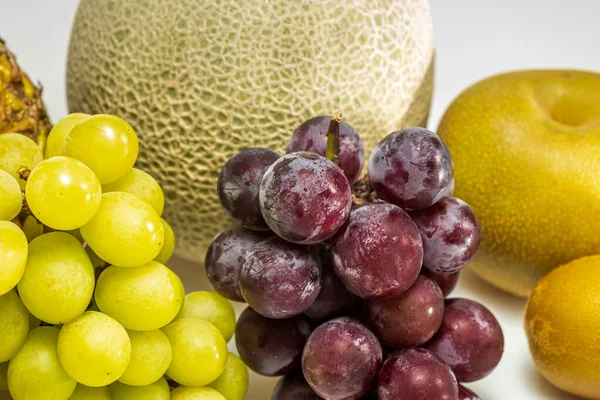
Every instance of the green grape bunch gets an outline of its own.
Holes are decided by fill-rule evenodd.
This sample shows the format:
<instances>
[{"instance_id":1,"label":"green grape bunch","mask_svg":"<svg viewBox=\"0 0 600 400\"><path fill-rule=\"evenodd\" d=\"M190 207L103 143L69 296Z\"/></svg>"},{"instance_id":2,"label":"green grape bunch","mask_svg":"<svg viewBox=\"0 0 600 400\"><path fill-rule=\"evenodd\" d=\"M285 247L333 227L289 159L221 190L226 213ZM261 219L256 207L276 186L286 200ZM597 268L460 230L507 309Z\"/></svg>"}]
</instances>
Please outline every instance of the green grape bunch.
<instances>
[{"instance_id":1,"label":"green grape bunch","mask_svg":"<svg viewBox=\"0 0 600 400\"><path fill-rule=\"evenodd\" d=\"M242 400L248 390L248 370L239 357L228 352L227 345L234 333L236 321L235 311L227 299L213 292L185 293L184 285L175 272L166 266L175 249L175 236L168 222L161 218L165 202L162 188L151 175L134 167L139 151L138 137L131 125L118 116L75 113L67 116L54 126L42 148L30 138L18 133L0 134L0 398L5 390L16 400L95 400L196 398Z\"/></svg>"}]
</instances>

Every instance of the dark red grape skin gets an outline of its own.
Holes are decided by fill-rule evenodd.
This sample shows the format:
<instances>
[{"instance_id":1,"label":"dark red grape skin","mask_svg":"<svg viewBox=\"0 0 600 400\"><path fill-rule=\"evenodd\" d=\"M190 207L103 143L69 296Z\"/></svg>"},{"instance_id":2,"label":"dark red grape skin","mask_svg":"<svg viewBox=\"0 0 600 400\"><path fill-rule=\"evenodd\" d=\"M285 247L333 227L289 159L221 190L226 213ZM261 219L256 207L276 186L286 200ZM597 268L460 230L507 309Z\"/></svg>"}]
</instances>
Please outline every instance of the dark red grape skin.
<instances>
[{"instance_id":1,"label":"dark red grape skin","mask_svg":"<svg viewBox=\"0 0 600 400\"><path fill-rule=\"evenodd\" d=\"M470 390L463 386L459 384L458 399L459 400L481 400L479 396Z\"/></svg>"},{"instance_id":2,"label":"dark red grape skin","mask_svg":"<svg viewBox=\"0 0 600 400\"><path fill-rule=\"evenodd\" d=\"M312 248L287 242L279 237L272 237L253 246L247 254L239 275L239 282L242 296L253 309L262 315L269 318L286 318L300 314L310 307L316 299L321 288L321 262L318 254Z\"/></svg>"},{"instance_id":3,"label":"dark red grape skin","mask_svg":"<svg viewBox=\"0 0 600 400\"><path fill-rule=\"evenodd\" d=\"M364 317L370 327L380 340L383 345L398 349L403 348L418 346L428 341L437 331L441 324L444 312L444 297L438 285L430 278L420 275L412 286L406 291L397 296L383 299L368 300L365 304Z\"/></svg>"},{"instance_id":4,"label":"dark red grape skin","mask_svg":"<svg viewBox=\"0 0 600 400\"><path fill-rule=\"evenodd\" d=\"M279 376L287 374L300 368L303 348L312 330L309 320L303 316L277 320L265 318L248 307L243 311L238 320L236 327L235 340L239 355L247 366L259 374L266 376Z\"/></svg>"},{"instance_id":5,"label":"dark red grape skin","mask_svg":"<svg viewBox=\"0 0 600 400\"><path fill-rule=\"evenodd\" d=\"M287 147L287 153L302 151L310 152L318 154L322 156L326 156L327 139L327 131L332 117L327 116L318 116L310 119L302 123L293 133ZM338 156L339 165L342 170L351 184L355 182L359 177L364 163L364 146L357 132L347 122L342 122L339 129L340 137L340 150Z\"/></svg>"},{"instance_id":6,"label":"dark red grape skin","mask_svg":"<svg viewBox=\"0 0 600 400\"><path fill-rule=\"evenodd\" d=\"M313 320L317 321L321 321L344 315L348 315L353 313L360 307L361 299L349 292L336 275L332 265L331 252L327 250L321 251L322 275L322 286L316 301L303 313Z\"/></svg>"},{"instance_id":7,"label":"dark red grape skin","mask_svg":"<svg viewBox=\"0 0 600 400\"><path fill-rule=\"evenodd\" d=\"M281 378L276 385L272 394L271 400L323 400L312 389L306 381L301 371L295 371Z\"/></svg>"},{"instance_id":8,"label":"dark red grape skin","mask_svg":"<svg viewBox=\"0 0 600 400\"><path fill-rule=\"evenodd\" d=\"M424 128L415 127L402 130L390 134L378 143L371 154L368 165L368 174L371 185L380 198L407 210L415 210L429 207L442 197L449 193L453 178L453 167L450 152L439 136Z\"/></svg>"},{"instance_id":9,"label":"dark red grape skin","mask_svg":"<svg viewBox=\"0 0 600 400\"><path fill-rule=\"evenodd\" d=\"M256 232L247 230L240 228L231 228L223 231L216 236L211 243L207 251L205 258L205 267L209 281L216 292L233 301L244 302L239 285L239 273L247 253L252 246L259 242L268 238L273 233L267 232Z\"/></svg>"},{"instance_id":10,"label":"dark red grape skin","mask_svg":"<svg viewBox=\"0 0 600 400\"><path fill-rule=\"evenodd\" d=\"M436 273L450 274L458 272L472 260L476 253L480 243L480 226L472 209L462 200L451 197L444 197L430 207L410 213L420 232L422 238L424 252L423 267Z\"/></svg>"},{"instance_id":11,"label":"dark red grape skin","mask_svg":"<svg viewBox=\"0 0 600 400\"><path fill-rule=\"evenodd\" d=\"M260 202L261 210L266 222L273 231L283 238L291 242L303 244L314 244L322 242L333 236L345 222L349 215L352 203L351 187L342 170L329 160L314 153L298 152L283 156L268 169L263 178L260 188Z\"/></svg>"},{"instance_id":12,"label":"dark red grape skin","mask_svg":"<svg viewBox=\"0 0 600 400\"><path fill-rule=\"evenodd\" d=\"M434 280L438 285L442 291L445 298L453 291L457 284L459 278L460 272L455 273L451 274L442 274L431 272L430 270L423 268L421 273L430 278Z\"/></svg>"},{"instance_id":13,"label":"dark red grape skin","mask_svg":"<svg viewBox=\"0 0 600 400\"><path fill-rule=\"evenodd\" d=\"M221 205L228 215L247 229L262 231L269 230L260 210L259 195L259 187L265 172L281 155L271 150L264 148L250 148L241 151L226 162L219 175L217 185L218 194Z\"/></svg>"},{"instance_id":14,"label":"dark red grape skin","mask_svg":"<svg viewBox=\"0 0 600 400\"><path fill-rule=\"evenodd\" d=\"M385 203L375 203L362 206L352 211L349 219L337 236L332 248L333 260L335 271L348 290L361 298L372 299L396 296L405 291L415 282L421 268L423 253L421 239L415 224L406 212L394 205Z\"/></svg>"},{"instance_id":15,"label":"dark red grape skin","mask_svg":"<svg viewBox=\"0 0 600 400\"><path fill-rule=\"evenodd\" d=\"M501 327L492 313L484 306L474 301L460 298L446 299L445 306L445 313L441 327L434 337L423 346L431 351L452 368L459 382L471 382L484 378L496 367L502 356L504 345L504 339Z\"/></svg>"},{"instance_id":16,"label":"dark red grape skin","mask_svg":"<svg viewBox=\"0 0 600 400\"><path fill-rule=\"evenodd\" d=\"M378 378L378 400L397 400L401 399L420 400L458 400L458 386L455 376L450 368L429 351L418 348L400 350L388 358L381 369Z\"/></svg>"},{"instance_id":17,"label":"dark red grape skin","mask_svg":"<svg viewBox=\"0 0 600 400\"><path fill-rule=\"evenodd\" d=\"M308 383L317 394L329 400L356 400L369 391L379 370L382 360L382 349L376 336L363 324L354 318L342 317L327 322L319 326L308 339L303 353L302 360L303 373Z\"/></svg>"}]
</instances>

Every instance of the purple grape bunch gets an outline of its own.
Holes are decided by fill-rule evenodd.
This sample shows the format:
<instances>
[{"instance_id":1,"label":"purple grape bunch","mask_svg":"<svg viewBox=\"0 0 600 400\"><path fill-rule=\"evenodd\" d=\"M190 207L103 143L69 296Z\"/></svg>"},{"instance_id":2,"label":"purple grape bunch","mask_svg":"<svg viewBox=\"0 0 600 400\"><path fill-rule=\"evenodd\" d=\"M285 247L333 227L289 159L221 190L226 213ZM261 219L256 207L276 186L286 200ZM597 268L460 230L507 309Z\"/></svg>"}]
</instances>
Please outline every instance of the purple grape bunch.
<instances>
[{"instance_id":1,"label":"purple grape bunch","mask_svg":"<svg viewBox=\"0 0 600 400\"><path fill-rule=\"evenodd\" d=\"M282 376L272 394L272 400L442 399L447 400L478 399L477 395L460 384L478 380L490 374L500 361L505 341L498 321L488 309L471 299L447 298L458 282L460 271L475 257L480 241L480 226L472 209L463 201L453 196L455 181L451 153L437 134L418 126L391 133L375 146L368 161L365 176L359 179L365 159L363 144L357 131L337 114L331 118L322 116L307 120L294 131L284 156L268 149L256 148L244 150L226 162L219 177L218 190L222 206L237 226L215 236L204 261L208 277L215 291L232 300L249 304L238 320L235 341L241 358L253 371L266 376Z\"/></svg>"}]
</instances>

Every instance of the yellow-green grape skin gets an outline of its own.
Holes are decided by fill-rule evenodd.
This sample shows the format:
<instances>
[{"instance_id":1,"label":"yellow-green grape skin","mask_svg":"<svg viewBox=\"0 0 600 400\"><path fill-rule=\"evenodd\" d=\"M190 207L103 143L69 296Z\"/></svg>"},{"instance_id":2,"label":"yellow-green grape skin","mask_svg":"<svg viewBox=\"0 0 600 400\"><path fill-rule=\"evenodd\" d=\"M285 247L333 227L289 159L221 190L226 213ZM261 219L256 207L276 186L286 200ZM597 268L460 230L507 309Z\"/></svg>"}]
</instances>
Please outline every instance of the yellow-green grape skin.
<instances>
[{"instance_id":1,"label":"yellow-green grape skin","mask_svg":"<svg viewBox=\"0 0 600 400\"><path fill-rule=\"evenodd\" d=\"M155 259L155 261L166 264L173 254L175 247L175 236L174 232L172 228L165 220L161 218L161 220L164 230L164 236L163 245L160 252Z\"/></svg>"},{"instance_id":2,"label":"yellow-green grape skin","mask_svg":"<svg viewBox=\"0 0 600 400\"><path fill-rule=\"evenodd\" d=\"M112 400L170 400L170 389L168 383L163 376L159 380L149 385L143 386L132 386L124 384L120 382L116 382L110 385L109 388L112 396Z\"/></svg>"},{"instance_id":3,"label":"yellow-green grape skin","mask_svg":"<svg viewBox=\"0 0 600 400\"><path fill-rule=\"evenodd\" d=\"M45 160L53 157L62 155L66 138L74 127L76 125L86 119L91 117L91 115L83 113L72 113L63 118L55 124L49 134L45 147Z\"/></svg>"},{"instance_id":4,"label":"yellow-green grape skin","mask_svg":"<svg viewBox=\"0 0 600 400\"><path fill-rule=\"evenodd\" d=\"M44 231L44 227L35 217L31 215L27 215L24 220L22 224L22 229L26 236L28 241L30 242L37 237L42 235Z\"/></svg>"},{"instance_id":5,"label":"yellow-green grape skin","mask_svg":"<svg viewBox=\"0 0 600 400\"><path fill-rule=\"evenodd\" d=\"M0 295L5 294L15 287L22 278L25 269L29 251L27 239L24 233L18 226L11 222L7 221L0 221Z\"/></svg>"},{"instance_id":6,"label":"yellow-green grape skin","mask_svg":"<svg viewBox=\"0 0 600 400\"><path fill-rule=\"evenodd\" d=\"M137 267L124 268L111 266L102 272L97 282L95 296L95 301L100 310L120 322L128 330L146 331L158 329L166 325L176 317L183 303L182 283L175 273L165 266L154 261Z\"/></svg>"},{"instance_id":7,"label":"yellow-green grape skin","mask_svg":"<svg viewBox=\"0 0 600 400\"><path fill-rule=\"evenodd\" d=\"M29 138L23 135L15 133L5 133L0 135L0 169L4 170L14 177L18 182L21 190L25 189L25 181L20 178L18 171L23 167L31 170L44 159L42 152L36 143Z\"/></svg>"},{"instance_id":8,"label":"yellow-green grape skin","mask_svg":"<svg viewBox=\"0 0 600 400\"><path fill-rule=\"evenodd\" d=\"M155 382L164 375L171 362L172 356L172 349L169 341L162 331L157 330L141 332L128 330L128 334L131 342L131 358L127 369L119 379L122 383L133 386L144 386Z\"/></svg>"},{"instance_id":9,"label":"yellow-green grape skin","mask_svg":"<svg viewBox=\"0 0 600 400\"><path fill-rule=\"evenodd\" d=\"M203 291L191 292L185 296L184 304L176 318L176 319L187 318L199 318L207 321L213 324L216 328L220 330L223 336L228 343L231 339L235 331L236 323L236 318L235 311L231 303L227 299L215 292Z\"/></svg>"},{"instance_id":10,"label":"yellow-green grape skin","mask_svg":"<svg viewBox=\"0 0 600 400\"><path fill-rule=\"evenodd\" d=\"M8 362L3 362L5 363L0 363L0 392L7 391L8 391L7 373L8 369Z\"/></svg>"},{"instance_id":11,"label":"yellow-green grape skin","mask_svg":"<svg viewBox=\"0 0 600 400\"><path fill-rule=\"evenodd\" d=\"M66 138L63 150L63 155L74 158L84 163L94 171L102 185L116 181L126 175L132 168L137 158L139 150L138 138L133 128L124 120L116 116L105 114L99 114L86 119L74 126Z\"/></svg>"},{"instance_id":12,"label":"yellow-green grape skin","mask_svg":"<svg viewBox=\"0 0 600 400\"><path fill-rule=\"evenodd\" d=\"M89 246L85 246L85 250L94 268L102 267L106 266L106 262L99 257Z\"/></svg>"},{"instance_id":13,"label":"yellow-green grape skin","mask_svg":"<svg viewBox=\"0 0 600 400\"><path fill-rule=\"evenodd\" d=\"M75 390L77 382L68 375L59 360L57 352L57 344L59 332L56 328L45 326L36 328L30 332L24 345L15 357L11 359L8 369L8 384L11 395L16 400L53 399L68 399Z\"/></svg>"},{"instance_id":14,"label":"yellow-green grape skin","mask_svg":"<svg viewBox=\"0 0 600 400\"><path fill-rule=\"evenodd\" d=\"M26 188L26 195L27 203L34 216L45 225L56 230L72 230L81 227L91 219L99 208L102 195L101 187L97 178L89 168L79 161L65 157L55 157L43 161L34 168L27 181Z\"/></svg>"},{"instance_id":15,"label":"yellow-green grape skin","mask_svg":"<svg viewBox=\"0 0 600 400\"><path fill-rule=\"evenodd\" d=\"M176 382L184 386L197 387L204 386L216 380L224 371L228 355L227 345L220 331L207 321L195 318L183 318L173 322L162 329L171 343L173 354L171 365L167 371L167 375Z\"/></svg>"},{"instance_id":16,"label":"yellow-green grape skin","mask_svg":"<svg viewBox=\"0 0 600 400\"><path fill-rule=\"evenodd\" d=\"M207 387L179 387L171 392L171 400L228 400L221 394L217 391L211 388Z\"/></svg>"},{"instance_id":17,"label":"yellow-green grape skin","mask_svg":"<svg viewBox=\"0 0 600 400\"><path fill-rule=\"evenodd\" d=\"M216 380L209 384L210 387L221 393L226 400L244 400L248 390L249 382L249 375L247 367L240 357L233 353L229 353L225 370Z\"/></svg>"},{"instance_id":18,"label":"yellow-green grape skin","mask_svg":"<svg viewBox=\"0 0 600 400\"><path fill-rule=\"evenodd\" d=\"M154 259L160 252L164 238L164 229L159 216L150 205L131 194L122 192L110 192L102 195L102 200L99 208L95 215L87 224L79 229L86 242L98 256L110 264L122 267L132 267L142 265Z\"/></svg>"},{"instance_id":19,"label":"yellow-green grape skin","mask_svg":"<svg viewBox=\"0 0 600 400\"><path fill-rule=\"evenodd\" d=\"M106 386L119 379L129 364L131 353L131 344L126 331L117 321L102 313L93 311L86 311L83 315L64 325L60 331L58 343L58 355L63 366L69 375L78 382L87 386L94 387Z\"/></svg>"},{"instance_id":20,"label":"yellow-green grape skin","mask_svg":"<svg viewBox=\"0 0 600 400\"><path fill-rule=\"evenodd\" d=\"M12 175L5 171L0 169L0 220L9 221L16 217L20 212L22 208L23 199L20 186L17 180Z\"/></svg>"},{"instance_id":21,"label":"yellow-green grape skin","mask_svg":"<svg viewBox=\"0 0 600 400\"><path fill-rule=\"evenodd\" d=\"M29 319L27 310L20 299L16 292L11 290L0 297L0 362L5 362L12 358L19 350L25 342L29 331Z\"/></svg>"},{"instance_id":22,"label":"yellow-green grape skin","mask_svg":"<svg viewBox=\"0 0 600 400\"><path fill-rule=\"evenodd\" d=\"M90 387L80 384L78 384L75 390L71 396L68 400L112 400L112 399L108 386L98 387Z\"/></svg>"},{"instance_id":23,"label":"yellow-green grape skin","mask_svg":"<svg viewBox=\"0 0 600 400\"><path fill-rule=\"evenodd\" d=\"M152 206L159 216L162 214L164 207L164 194L158 182L149 174L137 168L133 168L125 176L114 182L102 186L103 193L114 192L126 192L134 195L141 200L145 201Z\"/></svg>"},{"instance_id":24,"label":"yellow-green grape skin","mask_svg":"<svg viewBox=\"0 0 600 400\"><path fill-rule=\"evenodd\" d=\"M41 320L36 317L28 311L29 327L29 331L30 331L40 326Z\"/></svg>"},{"instance_id":25,"label":"yellow-green grape skin","mask_svg":"<svg viewBox=\"0 0 600 400\"><path fill-rule=\"evenodd\" d=\"M60 324L70 321L79 316L85 311L93 295L95 279L93 267L82 245L72 236L63 232L52 232L40 236L32 241L29 245L29 254L25 271L21 280L18 285L19 294L28 310L36 317L43 321L53 324Z\"/></svg>"}]
</instances>

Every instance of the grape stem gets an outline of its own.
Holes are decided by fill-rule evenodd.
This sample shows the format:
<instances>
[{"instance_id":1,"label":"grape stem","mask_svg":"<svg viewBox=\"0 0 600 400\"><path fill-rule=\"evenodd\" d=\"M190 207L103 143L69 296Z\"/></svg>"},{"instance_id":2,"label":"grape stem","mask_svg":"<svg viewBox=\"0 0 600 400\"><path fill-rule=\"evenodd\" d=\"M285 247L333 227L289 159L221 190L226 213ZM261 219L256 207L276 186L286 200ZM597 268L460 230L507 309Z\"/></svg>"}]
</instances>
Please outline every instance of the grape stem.
<instances>
[{"instance_id":1,"label":"grape stem","mask_svg":"<svg viewBox=\"0 0 600 400\"><path fill-rule=\"evenodd\" d=\"M17 170L17 172L19 175L20 179L24 180L26 182L29 177L31 172L27 167L23 166Z\"/></svg>"},{"instance_id":2,"label":"grape stem","mask_svg":"<svg viewBox=\"0 0 600 400\"><path fill-rule=\"evenodd\" d=\"M334 163L334 164L339 165L338 157L340 150L340 125L342 121L342 113L337 113L332 116L330 122L327 133L326 157Z\"/></svg>"}]
</instances>

